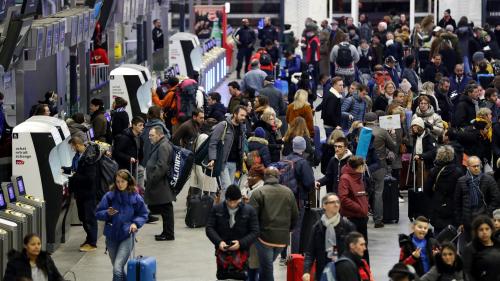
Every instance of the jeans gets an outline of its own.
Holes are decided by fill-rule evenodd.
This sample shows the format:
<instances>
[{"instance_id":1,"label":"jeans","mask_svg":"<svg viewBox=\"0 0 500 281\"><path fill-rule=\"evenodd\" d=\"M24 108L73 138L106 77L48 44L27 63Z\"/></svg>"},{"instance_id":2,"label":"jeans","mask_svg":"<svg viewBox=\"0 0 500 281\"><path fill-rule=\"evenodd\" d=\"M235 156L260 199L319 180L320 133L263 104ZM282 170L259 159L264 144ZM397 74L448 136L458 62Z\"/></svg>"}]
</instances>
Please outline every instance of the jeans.
<instances>
[{"instance_id":1,"label":"jeans","mask_svg":"<svg viewBox=\"0 0 500 281\"><path fill-rule=\"evenodd\" d=\"M161 234L166 236L170 238L174 238L174 219L173 206L171 202L170 203L158 205L152 205L148 206L150 210L151 214L160 214L162 218L163 228L163 230Z\"/></svg>"},{"instance_id":2,"label":"jeans","mask_svg":"<svg viewBox=\"0 0 500 281\"><path fill-rule=\"evenodd\" d=\"M375 188L374 207L374 211L373 218L376 224L377 223L381 223L383 220L383 198L384 182L384 178L386 174L386 169L388 168L381 168L372 174L372 175L375 181Z\"/></svg>"},{"instance_id":3,"label":"jeans","mask_svg":"<svg viewBox=\"0 0 500 281\"><path fill-rule=\"evenodd\" d=\"M127 262L131 252L133 248L133 237L132 235L128 238L120 242L111 240L106 238L106 245L113 268L113 281L123 281L127 280L124 268Z\"/></svg>"},{"instance_id":4,"label":"jeans","mask_svg":"<svg viewBox=\"0 0 500 281\"><path fill-rule=\"evenodd\" d=\"M236 163L234 162L226 162L225 167L224 167L220 176L221 186L222 190L221 195L221 200L224 200L225 196L224 195L226 190L228 186L234 183L236 168L237 170Z\"/></svg>"},{"instance_id":5,"label":"jeans","mask_svg":"<svg viewBox=\"0 0 500 281\"><path fill-rule=\"evenodd\" d=\"M330 127L325 127L325 133L327 141L330 135L334 130L336 128Z\"/></svg>"},{"instance_id":6,"label":"jeans","mask_svg":"<svg viewBox=\"0 0 500 281\"><path fill-rule=\"evenodd\" d=\"M273 268L273 263L279 255L283 248L284 247L270 247L261 243L260 241L256 241L255 244L258 253L259 261L259 281L274 281Z\"/></svg>"},{"instance_id":7,"label":"jeans","mask_svg":"<svg viewBox=\"0 0 500 281\"><path fill-rule=\"evenodd\" d=\"M89 244L96 247L98 229L97 220L95 214L96 208L96 204L95 199L78 199L78 197L75 201L77 206L78 216L79 219L82 223L83 228L86 233L86 238L85 243Z\"/></svg>"}]
</instances>

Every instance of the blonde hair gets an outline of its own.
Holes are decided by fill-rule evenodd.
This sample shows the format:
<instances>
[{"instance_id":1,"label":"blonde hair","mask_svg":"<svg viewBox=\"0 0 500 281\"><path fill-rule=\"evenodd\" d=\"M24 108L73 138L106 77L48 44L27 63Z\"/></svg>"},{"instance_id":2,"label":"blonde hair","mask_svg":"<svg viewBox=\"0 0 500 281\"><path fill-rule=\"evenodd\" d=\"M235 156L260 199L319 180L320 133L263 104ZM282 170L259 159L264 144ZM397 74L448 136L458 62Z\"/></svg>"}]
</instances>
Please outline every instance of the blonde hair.
<instances>
[{"instance_id":1,"label":"blonde hair","mask_svg":"<svg viewBox=\"0 0 500 281\"><path fill-rule=\"evenodd\" d=\"M293 108L295 110L300 109L307 105L309 105L308 100L308 92L304 90L300 89L295 93L294 97Z\"/></svg>"},{"instance_id":2,"label":"blonde hair","mask_svg":"<svg viewBox=\"0 0 500 281\"><path fill-rule=\"evenodd\" d=\"M489 118L488 115L492 114L492 111L488 108L480 108L476 115L477 118L481 118L485 120L488 120L489 122Z\"/></svg>"},{"instance_id":3,"label":"blonde hair","mask_svg":"<svg viewBox=\"0 0 500 281\"><path fill-rule=\"evenodd\" d=\"M429 95L434 95L435 87L434 83L429 81L422 84L422 93Z\"/></svg>"},{"instance_id":4,"label":"blonde hair","mask_svg":"<svg viewBox=\"0 0 500 281\"><path fill-rule=\"evenodd\" d=\"M390 80L386 82L384 86L384 93L385 95L388 85L392 85L394 87L394 91L393 96L396 92L397 88L395 84L392 80Z\"/></svg>"},{"instance_id":5,"label":"blonde hair","mask_svg":"<svg viewBox=\"0 0 500 281\"><path fill-rule=\"evenodd\" d=\"M304 118L299 116L294 119L290 124L286 133L285 132L284 141L292 140L296 136L306 136L310 138L309 130L308 130L306 122Z\"/></svg>"},{"instance_id":6,"label":"blonde hair","mask_svg":"<svg viewBox=\"0 0 500 281\"><path fill-rule=\"evenodd\" d=\"M353 132L353 131L359 127L363 127L363 125L362 121L354 121L351 126L349 130L349 134Z\"/></svg>"},{"instance_id":7,"label":"blonde hair","mask_svg":"<svg viewBox=\"0 0 500 281\"><path fill-rule=\"evenodd\" d=\"M276 120L276 114L273 108L269 107L265 108L262 114L260 119L265 122L268 123L270 122L271 116L274 117L275 122Z\"/></svg>"},{"instance_id":8,"label":"blonde hair","mask_svg":"<svg viewBox=\"0 0 500 281\"><path fill-rule=\"evenodd\" d=\"M327 141L327 144L330 145L334 145L335 141L339 138L341 137L345 137L345 136L342 130L338 129L335 129L330 135Z\"/></svg>"}]
</instances>

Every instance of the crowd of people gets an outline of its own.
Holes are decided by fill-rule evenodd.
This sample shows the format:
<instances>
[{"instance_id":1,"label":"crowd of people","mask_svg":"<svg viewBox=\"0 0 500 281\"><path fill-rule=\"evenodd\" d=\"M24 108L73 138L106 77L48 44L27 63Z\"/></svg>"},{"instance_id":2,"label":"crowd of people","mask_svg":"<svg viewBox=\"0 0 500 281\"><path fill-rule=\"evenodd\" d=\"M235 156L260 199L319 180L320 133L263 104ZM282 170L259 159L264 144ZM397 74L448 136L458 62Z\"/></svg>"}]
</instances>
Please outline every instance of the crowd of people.
<instances>
[{"instance_id":1,"label":"crowd of people","mask_svg":"<svg viewBox=\"0 0 500 281\"><path fill-rule=\"evenodd\" d=\"M105 112L103 100L93 99L90 104L91 117L88 124L79 112L67 121L72 135L70 143L76 153L72 166L64 169L71 176L70 187L76 197L79 217L88 236L79 249L84 252L96 250L97 220L105 221L106 244L113 266L113 280L124 280L124 267L133 245L133 234L147 222L158 220L153 214L161 214L163 232L155 236L156 241L175 241L173 202L177 197L168 178L174 145L193 151L195 158L208 138L206 162L194 165L189 182L190 194L202 188L221 201L212 207L206 225L206 234L216 250L218 279L273 280L273 262L280 256L280 264L292 263L286 252L303 254L302 280L319 280L325 269L335 267L336 280L373 280L368 248L369 220L372 216L375 228L382 228L389 222L385 192L407 190L412 233L399 235L400 258L388 274L391 280L497 280L500 275L500 133L498 92L500 88L500 73L495 60L500 58L500 26L474 26L463 16L456 25L448 9L436 26L432 16L426 17L410 31L406 14L387 16L374 27L362 13L357 24L350 17L320 23L308 17L301 39L296 39L287 24L282 39L269 18L257 33L245 18L233 35L238 48L236 73L238 78L228 84L230 99L226 108L219 93L196 92L196 106L189 119L181 118L175 101L182 78L170 77L152 90L153 105L145 116L135 116L129 121L125 100L116 97L110 116ZM119 167L110 190L96 203L99 146L89 142L90 129L94 140L112 144L111 156ZM23 255L14 255L8 266L9 274L25 274L16 267L31 264L30 274L58 275L50 259L37 260L33 244L40 243L36 236L26 238ZM367 155L360 155L357 151L366 128L371 132ZM400 122L393 128L386 128L382 121L384 116L397 116ZM34 108L34 114L51 115L51 107L43 104ZM315 123L314 115L319 115L327 138L321 143L319 125ZM454 239L440 239L449 230L457 230ZM327 194L320 199L317 191L326 186ZM316 179L314 168L319 168L323 176ZM287 88L278 87L282 81L288 81Z\"/></svg>"}]
</instances>

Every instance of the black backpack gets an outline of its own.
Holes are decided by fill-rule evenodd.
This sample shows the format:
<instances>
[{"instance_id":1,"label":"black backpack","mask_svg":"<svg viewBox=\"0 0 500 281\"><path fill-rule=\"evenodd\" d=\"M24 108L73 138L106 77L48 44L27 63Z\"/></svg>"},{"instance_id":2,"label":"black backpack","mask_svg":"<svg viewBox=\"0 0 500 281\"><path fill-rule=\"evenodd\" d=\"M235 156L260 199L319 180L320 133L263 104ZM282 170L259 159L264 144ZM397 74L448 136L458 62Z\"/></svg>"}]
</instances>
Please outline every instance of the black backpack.
<instances>
[{"instance_id":1,"label":"black backpack","mask_svg":"<svg viewBox=\"0 0 500 281\"><path fill-rule=\"evenodd\" d=\"M272 64L272 60L271 56L267 53L262 53L260 57L259 61L262 66L267 66Z\"/></svg>"},{"instance_id":2,"label":"black backpack","mask_svg":"<svg viewBox=\"0 0 500 281\"><path fill-rule=\"evenodd\" d=\"M353 61L353 57L351 52L350 45L341 43L338 50L336 61L339 67L346 68L350 67Z\"/></svg>"}]
</instances>

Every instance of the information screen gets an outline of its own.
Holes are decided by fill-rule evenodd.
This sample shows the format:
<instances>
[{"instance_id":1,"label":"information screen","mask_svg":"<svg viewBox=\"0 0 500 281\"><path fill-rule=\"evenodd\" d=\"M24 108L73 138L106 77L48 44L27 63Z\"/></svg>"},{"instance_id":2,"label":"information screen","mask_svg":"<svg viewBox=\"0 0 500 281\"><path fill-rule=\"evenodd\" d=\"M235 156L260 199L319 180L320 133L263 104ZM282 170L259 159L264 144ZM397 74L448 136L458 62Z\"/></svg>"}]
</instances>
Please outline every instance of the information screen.
<instances>
[{"instance_id":1,"label":"information screen","mask_svg":"<svg viewBox=\"0 0 500 281\"><path fill-rule=\"evenodd\" d=\"M16 180L17 182L19 195L23 196L26 195L26 191L24 185L24 181L22 176L20 176L16 178Z\"/></svg>"},{"instance_id":2,"label":"information screen","mask_svg":"<svg viewBox=\"0 0 500 281\"><path fill-rule=\"evenodd\" d=\"M7 186L7 190L9 198L9 200L12 204L12 202L16 202L16 197L14 189L13 183L8 183Z\"/></svg>"},{"instance_id":3,"label":"information screen","mask_svg":"<svg viewBox=\"0 0 500 281\"><path fill-rule=\"evenodd\" d=\"M0 189L0 210L2 210L6 209L7 206L5 200L4 196L2 191Z\"/></svg>"}]
</instances>

